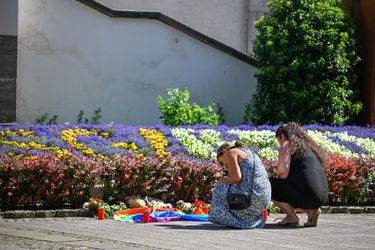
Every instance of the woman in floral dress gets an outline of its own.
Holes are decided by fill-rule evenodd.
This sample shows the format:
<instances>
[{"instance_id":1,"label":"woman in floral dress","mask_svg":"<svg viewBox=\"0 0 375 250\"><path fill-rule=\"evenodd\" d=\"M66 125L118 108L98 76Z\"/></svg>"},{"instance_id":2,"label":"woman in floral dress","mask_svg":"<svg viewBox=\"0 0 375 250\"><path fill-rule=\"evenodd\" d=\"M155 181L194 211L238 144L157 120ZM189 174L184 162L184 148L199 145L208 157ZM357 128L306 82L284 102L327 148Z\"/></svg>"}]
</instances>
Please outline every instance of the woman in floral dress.
<instances>
[{"instance_id":1,"label":"woman in floral dress","mask_svg":"<svg viewBox=\"0 0 375 250\"><path fill-rule=\"evenodd\" d=\"M217 158L220 164L226 167L229 171L229 176L221 178L215 186L209 216L209 220L213 223L225 225L231 227L246 229L253 228L262 228L265 224L265 219L263 213L269 206L271 198L271 188L267 173L259 157L253 152L243 146L242 142L237 141L234 146L230 146L227 142L220 146L217 152ZM228 205L226 198L228 191L231 193L238 192L247 192L251 194L251 206L246 209L240 210L231 210ZM231 185L230 191L228 186Z\"/></svg>"}]
</instances>

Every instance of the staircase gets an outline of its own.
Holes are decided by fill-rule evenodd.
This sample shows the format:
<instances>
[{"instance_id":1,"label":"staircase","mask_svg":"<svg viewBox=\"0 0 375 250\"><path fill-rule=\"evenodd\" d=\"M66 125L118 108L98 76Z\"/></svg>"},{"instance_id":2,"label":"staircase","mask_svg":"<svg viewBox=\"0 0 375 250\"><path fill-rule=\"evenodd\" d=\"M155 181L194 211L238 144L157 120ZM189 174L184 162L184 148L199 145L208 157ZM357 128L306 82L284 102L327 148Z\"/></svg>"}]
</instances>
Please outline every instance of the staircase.
<instances>
[{"instance_id":1,"label":"staircase","mask_svg":"<svg viewBox=\"0 0 375 250\"><path fill-rule=\"evenodd\" d=\"M16 83L17 61L17 36L0 35L0 123L8 123L16 121Z\"/></svg>"}]
</instances>

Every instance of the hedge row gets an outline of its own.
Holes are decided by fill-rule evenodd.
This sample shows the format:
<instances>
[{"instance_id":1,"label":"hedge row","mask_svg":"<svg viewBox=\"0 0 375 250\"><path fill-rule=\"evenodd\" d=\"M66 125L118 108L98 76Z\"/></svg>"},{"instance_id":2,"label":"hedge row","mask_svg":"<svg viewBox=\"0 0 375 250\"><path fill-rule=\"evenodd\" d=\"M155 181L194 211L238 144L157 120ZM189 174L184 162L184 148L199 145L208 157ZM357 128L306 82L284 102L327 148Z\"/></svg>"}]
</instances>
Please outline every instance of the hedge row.
<instances>
[{"instance_id":1,"label":"hedge row","mask_svg":"<svg viewBox=\"0 0 375 250\"><path fill-rule=\"evenodd\" d=\"M110 204L121 202L134 195L155 197L171 203L181 200L193 202L196 198L210 203L212 195L212 187L224 173L224 169L215 161L203 160L195 160L190 158L170 156L162 159L156 156L145 157L128 154L103 159L99 158L91 158L79 155L69 154L57 157L54 153L29 157L14 157L6 155L0 155L0 202L3 209L32 208L60 208L66 206L79 207L92 196L94 186L99 184L103 185L104 195L103 199ZM327 173L330 191L330 195L327 204L341 202L353 205L369 204L373 203L373 185L375 178L375 160L370 158L351 158L330 154L328 158L329 167ZM274 161L262 159L267 170L276 165Z\"/></svg>"}]
</instances>

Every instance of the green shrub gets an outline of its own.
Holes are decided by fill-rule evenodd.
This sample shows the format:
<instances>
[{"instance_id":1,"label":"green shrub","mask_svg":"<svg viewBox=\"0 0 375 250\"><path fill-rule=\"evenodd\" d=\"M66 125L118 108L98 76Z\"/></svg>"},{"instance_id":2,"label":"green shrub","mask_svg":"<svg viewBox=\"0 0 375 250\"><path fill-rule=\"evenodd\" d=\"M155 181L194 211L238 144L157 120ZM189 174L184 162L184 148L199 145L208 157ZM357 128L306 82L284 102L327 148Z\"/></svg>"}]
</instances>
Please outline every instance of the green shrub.
<instances>
[{"instance_id":1,"label":"green shrub","mask_svg":"<svg viewBox=\"0 0 375 250\"><path fill-rule=\"evenodd\" d=\"M40 117L35 120L35 123L38 124L46 124L48 125L57 124L57 120L58 116L56 115L55 115L47 121L48 117L48 113L43 114L41 117Z\"/></svg>"},{"instance_id":2,"label":"green shrub","mask_svg":"<svg viewBox=\"0 0 375 250\"><path fill-rule=\"evenodd\" d=\"M94 109L94 113L91 119L91 124L99 124L101 117L101 112L102 110L100 106L95 110ZM83 124L89 124L89 122L90 122L88 118L84 118L84 111L81 109L79 112L77 122L79 124L85 123Z\"/></svg>"},{"instance_id":3,"label":"green shrub","mask_svg":"<svg viewBox=\"0 0 375 250\"><path fill-rule=\"evenodd\" d=\"M327 157L328 169L327 167L326 172L330 193L328 202L333 204L337 203L357 205L369 203L368 198L372 196L372 191L370 186L374 184L375 176L374 172L375 168L375 158L361 158L355 159L328 153Z\"/></svg>"},{"instance_id":4,"label":"green shrub","mask_svg":"<svg viewBox=\"0 0 375 250\"><path fill-rule=\"evenodd\" d=\"M113 202L126 200L127 196L135 196L146 197L144 196L156 197L168 202L176 202L179 200L183 200L191 202L198 199L208 202L212 197L212 187L223 174L223 169L219 164L202 161L200 162L182 157L170 157L163 159L156 157L135 157L125 154L118 157L112 158L106 169L110 186L106 191L103 198L106 201Z\"/></svg>"},{"instance_id":5,"label":"green shrub","mask_svg":"<svg viewBox=\"0 0 375 250\"><path fill-rule=\"evenodd\" d=\"M256 93L252 98L249 106L251 110L245 117L245 122L249 122L249 113L251 113L251 121L256 124L270 123L275 124L292 120L302 124L321 124L342 125L352 121L362 108L362 104L358 100L358 91L355 86L357 74L357 65L360 59L357 55L354 34L354 27L348 13L342 9L341 0L272 0L269 5L269 11L255 23L258 31L254 45L253 53L259 64L260 72L256 75L258 82Z\"/></svg>"},{"instance_id":6,"label":"green shrub","mask_svg":"<svg viewBox=\"0 0 375 250\"><path fill-rule=\"evenodd\" d=\"M30 208L61 208L68 204L72 207L80 207L84 201L90 197L91 190L94 186L99 171L100 165L98 161L84 157L71 154L65 155L59 158L52 154L34 156L22 158L18 157L12 157L5 154L0 154L0 201L3 209L14 209L26 206Z\"/></svg>"},{"instance_id":7,"label":"green shrub","mask_svg":"<svg viewBox=\"0 0 375 250\"><path fill-rule=\"evenodd\" d=\"M158 104L159 112L162 114L161 119L165 125L175 126L184 125L206 124L215 126L218 125L219 117L215 112L213 108L217 104L213 103L205 107L200 107L197 103L189 104L188 102L190 95L188 89L182 90L177 88L175 89L167 89L168 100L164 100L160 95L158 98Z\"/></svg>"}]
</instances>

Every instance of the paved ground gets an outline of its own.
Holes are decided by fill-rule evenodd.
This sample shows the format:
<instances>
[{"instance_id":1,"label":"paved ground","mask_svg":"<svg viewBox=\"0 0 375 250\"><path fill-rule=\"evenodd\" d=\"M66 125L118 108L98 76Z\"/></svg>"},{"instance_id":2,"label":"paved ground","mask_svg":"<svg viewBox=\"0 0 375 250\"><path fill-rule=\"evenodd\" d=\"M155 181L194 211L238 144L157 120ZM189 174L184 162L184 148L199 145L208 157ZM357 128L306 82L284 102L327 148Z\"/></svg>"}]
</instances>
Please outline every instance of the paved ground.
<instances>
[{"instance_id":1,"label":"paved ground","mask_svg":"<svg viewBox=\"0 0 375 250\"><path fill-rule=\"evenodd\" d=\"M273 220L276 216L271 216L264 230L243 230L227 228L209 223L183 221L143 224L139 223L117 222L113 220L100 221L92 218L75 217L65 218L13 219L0 219L0 249L143 249L375 249L375 214L360 214L356 215L342 214L323 214L320 218L318 228L283 228L273 225ZM306 220L305 216L301 215L301 221Z\"/></svg>"}]
</instances>

